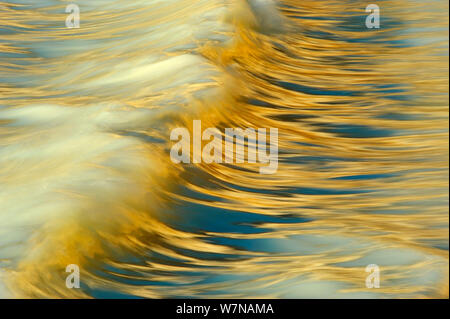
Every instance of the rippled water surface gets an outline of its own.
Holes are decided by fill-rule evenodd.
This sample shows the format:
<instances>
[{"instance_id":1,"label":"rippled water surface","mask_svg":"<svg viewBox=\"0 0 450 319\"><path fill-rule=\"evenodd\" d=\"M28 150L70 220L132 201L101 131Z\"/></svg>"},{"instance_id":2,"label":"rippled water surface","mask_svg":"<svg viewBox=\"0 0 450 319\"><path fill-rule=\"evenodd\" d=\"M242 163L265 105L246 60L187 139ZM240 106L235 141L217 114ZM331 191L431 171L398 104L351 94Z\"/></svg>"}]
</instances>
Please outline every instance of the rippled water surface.
<instances>
[{"instance_id":1,"label":"rippled water surface","mask_svg":"<svg viewBox=\"0 0 450 319\"><path fill-rule=\"evenodd\" d=\"M0 297L147 297L234 297L335 298L448 297L448 1L377 1L381 11L381 29L366 29L366 1L279 0L218 0L74 1L81 9L80 28L65 28L67 1L53 0L31 1L0 1ZM173 164L170 159L170 130L176 127L192 127L192 121L200 118L203 127L279 128L279 165L276 175L259 175L259 164ZM66 265L75 263L81 267L81 289L66 289ZM366 289L366 265L378 264L381 274L380 289Z\"/></svg>"}]
</instances>

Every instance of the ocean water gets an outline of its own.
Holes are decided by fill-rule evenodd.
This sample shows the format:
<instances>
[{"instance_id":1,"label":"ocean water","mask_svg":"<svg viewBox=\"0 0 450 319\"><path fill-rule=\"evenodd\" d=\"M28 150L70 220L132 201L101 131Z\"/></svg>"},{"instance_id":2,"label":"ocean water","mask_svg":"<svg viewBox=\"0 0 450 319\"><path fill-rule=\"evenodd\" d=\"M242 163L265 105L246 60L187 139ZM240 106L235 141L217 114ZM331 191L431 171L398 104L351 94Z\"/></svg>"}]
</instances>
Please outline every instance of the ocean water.
<instances>
[{"instance_id":1,"label":"ocean water","mask_svg":"<svg viewBox=\"0 0 450 319\"><path fill-rule=\"evenodd\" d=\"M200 0L72 1L80 7L80 28L66 28L66 7L71 1L50 0L32 1L0 1L0 298L160 298L175 297L206 298L448 298L448 1L377 0L381 14L381 29L366 28L365 1L279 0ZM192 120L201 120L203 127L279 128L279 166L275 175L260 175L258 164L174 164L170 159L170 131L178 126L192 128ZM66 265L80 265L81 289L66 288ZM366 288L366 266L372 263L380 267L380 289Z\"/></svg>"}]
</instances>

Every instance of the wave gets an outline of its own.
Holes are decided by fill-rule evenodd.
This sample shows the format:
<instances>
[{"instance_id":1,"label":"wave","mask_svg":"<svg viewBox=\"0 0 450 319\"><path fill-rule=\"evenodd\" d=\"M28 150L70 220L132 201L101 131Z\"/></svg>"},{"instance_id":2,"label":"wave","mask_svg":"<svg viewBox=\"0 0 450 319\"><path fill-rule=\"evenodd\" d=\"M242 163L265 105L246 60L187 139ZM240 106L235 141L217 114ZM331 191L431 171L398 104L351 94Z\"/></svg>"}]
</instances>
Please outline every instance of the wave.
<instances>
[{"instance_id":1,"label":"wave","mask_svg":"<svg viewBox=\"0 0 450 319\"><path fill-rule=\"evenodd\" d=\"M76 1L81 11L80 29L68 29L64 26L66 1L0 1L4 13L0 27L6 39L0 45L0 293L2 297L52 298L129 297L161 298L166 297L403 297L446 296L445 280L448 276L448 212L446 208L446 126L445 76L439 68L444 63L445 41L440 32L430 40L425 30L415 38L428 39L428 44L404 36L393 21L383 33L370 33L349 23L364 13L364 8L353 9L354 4L316 1L228 0L100 1ZM193 119L200 119L205 127L278 127L280 132L280 167L277 176L260 176L257 164L218 164L178 165L170 162L170 130L176 127L192 128ZM364 288L367 264L378 263L384 272L387 287L373 292ZM401 9L403 1L388 1L399 11L390 14L406 24L406 17L419 17L425 13L446 24L438 10ZM82 289L67 289L65 268L70 264L80 265ZM409 72L410 65L421 62L432 68L426 80ZM399 59L408 54L407 64Z\"/></svg>"}]
</instances>

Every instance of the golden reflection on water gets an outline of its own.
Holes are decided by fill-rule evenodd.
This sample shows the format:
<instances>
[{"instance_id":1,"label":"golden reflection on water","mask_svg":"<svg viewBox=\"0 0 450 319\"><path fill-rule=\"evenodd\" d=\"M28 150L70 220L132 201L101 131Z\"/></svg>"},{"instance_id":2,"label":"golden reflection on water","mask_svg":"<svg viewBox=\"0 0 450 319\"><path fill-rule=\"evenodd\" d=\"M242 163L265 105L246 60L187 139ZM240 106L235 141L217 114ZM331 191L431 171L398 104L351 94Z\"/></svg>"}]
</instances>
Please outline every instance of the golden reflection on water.
<instances>
[{"instance_id":1,"label":"golden reflection on water","mask_svg":"<svg viewBox=\"0 0 450 319\"><path fill-rule=\"evenodd\" d=\"M256 7L257 1L140 1L126 5L116 0L93 4L81 0L81 29L65 29L65 1L43 1L39 5L0 3L0 209L0 296L29 297L259 297L311 298L448 297L448 6L446 2L381 1L381 30L370 30L365 27L365 3L350 1L280 1L277 14L270 5ZM258 164L173 164L169 158L171 128L191 127L193 119L201 119L203 127L279 128L279 168L275 175L260 175ZM65 288L66 265L80 264L82 290ZM381 270L381 288L366 289L366 265L377 264Z\"/></svg>"}]
</instances>

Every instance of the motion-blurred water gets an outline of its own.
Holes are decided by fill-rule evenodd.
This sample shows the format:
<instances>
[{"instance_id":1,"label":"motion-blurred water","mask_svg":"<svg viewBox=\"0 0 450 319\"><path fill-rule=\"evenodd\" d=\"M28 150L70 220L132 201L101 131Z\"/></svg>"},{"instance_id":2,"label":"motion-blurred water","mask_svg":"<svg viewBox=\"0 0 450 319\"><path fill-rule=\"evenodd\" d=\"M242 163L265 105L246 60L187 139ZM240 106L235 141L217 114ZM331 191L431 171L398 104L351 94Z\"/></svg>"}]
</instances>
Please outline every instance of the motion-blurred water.
<instances>
[{"instance_id":1,"label":"motion-blurred water","mask_svg":"<svg viewBox=\"0 0 450 319\"><path fill-rule=\"evenodd\" d=\"M69 29L65 27L67 1L53 0L31 1L0 1L0 297L264 297L311 298L448 297L448 1L420 1L398 0L376 1L381 10L381 29L366 29L367 1L281 0L148 0L144 1L74 0L81 10L80 29ZM260 175L257 164L175 164L170 161L170 129L182 126L191 128L193 119L201 119L203 127L279 128L279 167L276 175ZM81 289L66 289L66 265L75 263L81 267ZM381 272L380 289L366 289L366 265L377 264Z\"/></svg>"}]
</instances>

